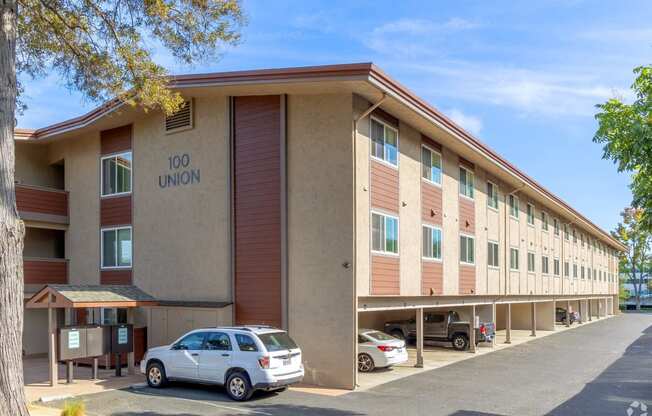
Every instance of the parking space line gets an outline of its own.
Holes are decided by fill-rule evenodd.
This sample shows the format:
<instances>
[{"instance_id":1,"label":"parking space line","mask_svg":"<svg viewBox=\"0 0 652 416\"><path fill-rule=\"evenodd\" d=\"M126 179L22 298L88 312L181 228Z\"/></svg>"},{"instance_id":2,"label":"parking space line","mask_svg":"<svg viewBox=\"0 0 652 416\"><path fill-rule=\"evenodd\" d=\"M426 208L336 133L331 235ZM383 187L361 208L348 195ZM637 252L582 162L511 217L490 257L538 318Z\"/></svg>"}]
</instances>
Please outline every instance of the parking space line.
<instances>
[{"instance_id":1,"label":"parking space line","mask_svg":"<svg viewBox=\"0 0 652 416\"><path fill-rule=\"evenodd\" d=\"M143 392L142 389L137 393L154 397L164 397L168 399L172 399L177 400L203 404L208 406L226 410L233 411L242 412L250 414L257 414L270 416L273 414L263 411L250 409L242 407L237 407L227 406L205 401L201 400L184 398L152 393Z\"/></svg>"}]
</instances>

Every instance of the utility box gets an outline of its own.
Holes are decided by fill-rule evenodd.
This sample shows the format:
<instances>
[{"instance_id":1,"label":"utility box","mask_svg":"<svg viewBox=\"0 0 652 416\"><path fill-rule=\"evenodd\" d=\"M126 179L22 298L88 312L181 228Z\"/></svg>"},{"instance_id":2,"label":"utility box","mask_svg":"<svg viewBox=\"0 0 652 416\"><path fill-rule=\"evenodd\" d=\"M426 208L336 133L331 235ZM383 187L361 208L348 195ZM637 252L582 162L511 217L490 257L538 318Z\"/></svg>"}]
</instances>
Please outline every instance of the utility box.
<instances>
[{"instance_id":1,"label":"utility box","mask_svg":"<svg viewBox=\"0 0 652 416\"><path fill-rule=\"evenodd\" d=\"M64 327L59 330L59 360L65 361L78 359L87 357L86 353L87 339L87 332L85 327Z\"/></svg>"},{"instance_id":2,"label":"utility box","mask_svg":"<svg viewBox=\"0 0 652 416\"><path fill-rule=\"evenodd\" d=\"M86 328L86 357L98 357L111 353L111 327L107 326L90 326Z\"/></svg>"},{"instance_id":3,"label":"utility box","mask_svg":"<svg viewBox=\"0 0 652 416\"><path fill-rule=\"evenodd\" d=\"M133 334L133 324L123 324L111 326L111 353L120 353L118 354L126 353L130 353L134 351Z\"/></svg>"}]
</instances>

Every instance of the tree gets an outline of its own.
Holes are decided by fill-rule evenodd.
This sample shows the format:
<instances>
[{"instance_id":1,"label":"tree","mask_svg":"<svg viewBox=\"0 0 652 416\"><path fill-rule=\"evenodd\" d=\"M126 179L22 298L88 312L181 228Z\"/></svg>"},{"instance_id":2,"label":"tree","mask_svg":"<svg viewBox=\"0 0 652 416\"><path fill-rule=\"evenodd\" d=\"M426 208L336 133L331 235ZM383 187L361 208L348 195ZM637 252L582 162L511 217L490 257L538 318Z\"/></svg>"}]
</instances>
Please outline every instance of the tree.
<instances>
[{"instance_id":1,"label":"tree","mask_svg":"<svg viewBox=\"0 0 652 416\"><path fill-rule=\"evenodd\" d=\"M627 104L616 98L612 98L605 103L596 106L600 111L596 116L599 126L592 141L603 145L603 158L613 160L618 166L618 172L629 172L633 173L631 187L633 195L633 206L640 207L643 211L642 222L648 229L652 230L652 66L640 66L633 71L637 78L631 87L635 94L636 98L632 104Z\"/></svg>"},{"instance_id":2,"label":"tree","mask_svg":"<svg viewBox=\"0 0 652 416\"><path fill-rule=\"evenodd\" d=\"M620 258L619 270L628 276L627 282L632 284L634 289L634 295L636 302L636 309L640 311L640 301L642 289L649 275L650 271L647 266L652 258L652 254L650 251L652 240L652 234L642 221L643 215L643 210L636 208L626 208L621 214L623 221L617 225L616 229L611 233L615 238L627 247L627 251L623 252Z\"/></svg>"},{"instance_id":3,"label":"tree","mask_svg":"<svg viewBox=\"0 0 652 416\"><path fill-rule=\"evenodd\" d=\"M16 210L14 180L14 133L16 101L21 88L17 81L17 73L37 77L52 71L59 73L67 85L80 91L93 101L115 97L129 104L162 111L169 114L177 110L183 101L180 95L167 88L169 79L165 69L151 59L155 48L167 49L176 59L187 64L219 56L220 48L238 43L240 28L245 22L239 0L0 0L0 340L0 415L28 415L25 403L21 354L23 317L23 273L22 256L24 228Z\"/></svg>"}]
</instances>

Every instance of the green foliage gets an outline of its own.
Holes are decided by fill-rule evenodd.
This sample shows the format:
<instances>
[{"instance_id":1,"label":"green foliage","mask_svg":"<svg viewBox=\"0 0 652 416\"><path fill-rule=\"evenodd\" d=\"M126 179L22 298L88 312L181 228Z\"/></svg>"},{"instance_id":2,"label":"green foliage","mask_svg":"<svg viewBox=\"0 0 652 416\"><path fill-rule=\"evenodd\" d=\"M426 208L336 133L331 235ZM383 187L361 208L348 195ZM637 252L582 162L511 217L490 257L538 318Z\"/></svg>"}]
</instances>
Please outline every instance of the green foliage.
<instances>
[{"instance_id":1,"label":"green foliage","mask_svg":"<svg viewBox=\"0 0 652 416\"><path fill-rule=\"evenodd\" d=\"M92 100L105 100L114 96L132 105L140 105L147 109L160 109L168 114L177 110L183 101L179 94L167 90L168 75L164 67L154 62L156 48L165 48L177 59L185 64L191 64L197 61L217 58L224 47L238 43L240 38L239 30L245 20L238 0L18 0L16 65L18 72L37 77L54 70L63 75L68 86L80 91Z\"/></svg>"},{"instance_id":2,"label":"green foliage","mask_svg":"<svg viewBox=\"0 0 652 416\"><path fill-rule=\"evenodd\" d=\"M632 172L632 182L630 186L633 194L633 205L643 209L643 215L641 221L648 229L652 230L652 66L642 66L635 69L636 80L631 87L636 97L632 104L627 104L616 98L610 99L606 103L596 106L600 111L595 117L600 125L592 141L603 145L603 157L614 161L617 165L620 172Z\"/></svg>"},{"instance_id":3,"label":"green foliage","mask_svg":"<svg viewBox=\"0 0 652 416\"><path fill-rule=\"evenodd\" d=\"M85 416L85 404L81 401L71 401L69 402L65 402L64 407L61 413L61 416Z\"/></svg>"}]
</instances>

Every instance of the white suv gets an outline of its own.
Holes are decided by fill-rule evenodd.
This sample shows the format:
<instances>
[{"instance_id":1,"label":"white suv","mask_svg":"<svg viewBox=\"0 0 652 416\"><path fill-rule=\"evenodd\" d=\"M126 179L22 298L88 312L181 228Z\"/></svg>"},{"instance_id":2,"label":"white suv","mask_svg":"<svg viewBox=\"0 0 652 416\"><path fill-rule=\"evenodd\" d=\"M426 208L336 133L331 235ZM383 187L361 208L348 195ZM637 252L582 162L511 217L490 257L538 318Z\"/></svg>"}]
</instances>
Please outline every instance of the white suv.
<instances>
[{"instance_id":1,"label":"white suv","mask_svg":"<svg viewBox=\"0 0 652 416\"><path fill-rule=\"evenodd\" d=\"M285 331L265 326L244 326L242 327L222 327L199 329L189 332L170 345L149 349L140 364L141 373L145 374L149 385L156 388L164 386L168 380L178 380L225 385L227 394L234 400L241 401L249 399L255 390L285 390L287 386L301 381L305 373L302 363L301 350Z\"/></svg>"}]
</instances>

